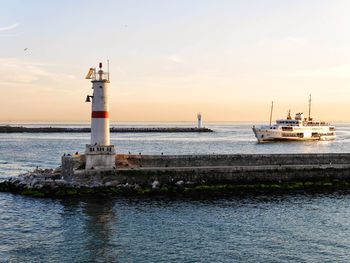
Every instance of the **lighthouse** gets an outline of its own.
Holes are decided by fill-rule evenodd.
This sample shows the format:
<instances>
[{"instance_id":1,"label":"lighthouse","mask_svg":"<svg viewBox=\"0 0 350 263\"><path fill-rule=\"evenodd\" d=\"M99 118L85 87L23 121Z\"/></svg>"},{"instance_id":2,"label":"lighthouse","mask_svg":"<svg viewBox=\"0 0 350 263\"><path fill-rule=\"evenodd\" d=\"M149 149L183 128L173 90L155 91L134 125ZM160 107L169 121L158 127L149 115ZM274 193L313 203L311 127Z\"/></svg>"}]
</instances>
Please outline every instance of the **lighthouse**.
<instances>
[{"instance_id":1,"label":"lighthouse","mask_svg":"<svg viewBox=\"0 0 350 263\"><path fill-rule=\"evenodd\" d=\"M202 127L202 117L201 113L198 113L197 116L198 123L197 128L201 129Z\"/></svg>"},{"instance_id":2,"label":"lighthouse","mask_svg":"<svg viewBox=\"0 0 350 263\"><path fill-rule=\"evenodd\" d=\"M109 72L104 72L102 68L102 63L99 63L99 69L94 68L90 68L86 77L86 79L91 79L93 94L86 97L86 102L92 102L91 113L91 143L86 145L86 163L85 170L102 169L115 169L115 146L110 144L110 135L109 112L109 98L108 94L109 76Z\"/></svg>"}]
</instances>

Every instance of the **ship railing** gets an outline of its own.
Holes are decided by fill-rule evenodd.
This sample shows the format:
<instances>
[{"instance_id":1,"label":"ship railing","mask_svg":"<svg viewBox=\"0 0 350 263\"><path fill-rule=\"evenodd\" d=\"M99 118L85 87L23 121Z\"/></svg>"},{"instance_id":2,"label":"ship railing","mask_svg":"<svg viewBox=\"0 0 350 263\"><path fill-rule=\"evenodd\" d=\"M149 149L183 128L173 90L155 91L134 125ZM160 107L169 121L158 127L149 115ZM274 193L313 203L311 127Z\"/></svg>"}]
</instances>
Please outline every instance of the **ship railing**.
<instances>
[{"instance_id":1,"label":"ship railing","mask_svg":"<svg viewBox=\"0 0 350 263\"><path fill-rule=\"evenodd\" d=\"M308 122L304 123L304 126L330 126L330 124L328 123L323 122L319 123L306 123Z\"/></svg>"},{"instance_id":2,"label":"ship railing","mask_svg":"<svg viewBox=\"0 0 350 263\"><path fill-rule=\"evenodd\" d=\"M109 82L109 72L104 72L100 74L99 75L98 70L96 73L96 69L94 73L92 76L92 80L94 81L98 80L96 81L101 80L108 80Z\"/></svg>"}]
</instances>

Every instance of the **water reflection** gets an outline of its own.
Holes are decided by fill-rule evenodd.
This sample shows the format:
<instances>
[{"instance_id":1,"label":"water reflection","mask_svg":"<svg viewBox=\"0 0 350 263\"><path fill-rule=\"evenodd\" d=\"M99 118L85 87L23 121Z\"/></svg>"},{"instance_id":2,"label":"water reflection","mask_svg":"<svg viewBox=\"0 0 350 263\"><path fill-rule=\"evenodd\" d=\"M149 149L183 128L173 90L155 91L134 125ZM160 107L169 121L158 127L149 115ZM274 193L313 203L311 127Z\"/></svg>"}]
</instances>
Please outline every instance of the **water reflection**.
<instances>
[{"instance_id":1,"label":"water reflection","mask_svg":"<svg viewBox=\"0 0 350 263\"><path fill-rule=\"evenodd\" d=\"M62 201L64 208L64 215L62 216L66 221L65 226L70 230L65 232L65 242L73 247L76 251L84 251L84 254L76 255L76 259L79 261L100 262L117 262L118 251L113 243L113 238L117 237L117 229L118 219L114 209L114 201L110 199L111 198L99 198L82 200L68 200Z\"/></svg>"},{"instance_id":2,"label":"water reflection","mask_svg":"<svg viewBox=\"0 0 350 263\"><path fill-rule=\"evenodd\" d=\"M106 199L98 199L96 200L89 200L85 205L83 209L83 213L87 216L85 226L85 230L89 235L86 246L88 251L90 251L90 257L91 261L96 262L115 262L117 258L117 251L113 247L112 238L117 236L116 226L117 226L117 217L113 209L113 201Z\"/></svg>"}]
</instances>

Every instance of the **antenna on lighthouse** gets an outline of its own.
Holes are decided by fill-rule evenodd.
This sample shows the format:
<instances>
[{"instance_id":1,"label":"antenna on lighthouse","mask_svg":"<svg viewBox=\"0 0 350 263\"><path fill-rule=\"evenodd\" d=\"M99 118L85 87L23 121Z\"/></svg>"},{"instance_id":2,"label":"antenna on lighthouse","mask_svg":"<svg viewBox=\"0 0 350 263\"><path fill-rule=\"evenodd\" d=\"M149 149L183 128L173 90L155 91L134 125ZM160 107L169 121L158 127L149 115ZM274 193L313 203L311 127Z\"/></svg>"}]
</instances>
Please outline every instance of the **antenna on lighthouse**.
<instances>
[{"instance_id":1,"label":"antenna on lighthouse","mask_svg":"<svg viewBox=\"0 0 350 263\"><path fill-rule=\"evenodd\" d=\"M109 59L107 59L107 72L108 76L107 74L108 78L108 81L110 81L110 77L109 68Z\"/></svg>"},{"instance_id":2,"label":"antenna on lighthouse","mask_svg":"<svg viewBox=\"0 0 350 263\"><path fill-rule=\"evenodd\" d=\"M312 120L311 115L311 101L312 103L311 93L309 96L309 107L308 120L311 121Z\"/></svg>"},{"instance_id":3,"label":"antenna on lighthouse","mask_svg":"<svg viewBox=\"0 0 350 263\"><path fill-rule=\"evenodd\" d=\"M271 127L272 123L272 118L273 112L274 102L272 101L271 105L270 118L270 123L269 121Z\"/></svg>"}]
</instances>

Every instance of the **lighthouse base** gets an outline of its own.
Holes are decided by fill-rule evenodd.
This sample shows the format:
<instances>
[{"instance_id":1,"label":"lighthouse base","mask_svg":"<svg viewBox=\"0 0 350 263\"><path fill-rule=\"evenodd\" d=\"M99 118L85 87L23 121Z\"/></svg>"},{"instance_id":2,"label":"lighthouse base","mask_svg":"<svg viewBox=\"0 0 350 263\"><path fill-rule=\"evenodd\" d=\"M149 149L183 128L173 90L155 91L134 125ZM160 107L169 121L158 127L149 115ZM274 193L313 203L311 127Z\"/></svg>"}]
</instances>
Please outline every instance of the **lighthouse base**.
<instances>
[{"instance_id":1,"label":"lighthouse base","mask_svg":"<svg viewBox=\"0 0 350 263\"><path fill-rule=\"evenodd\" d=\"M100 169L107 170L112 169L116 169L115 158L115 150L114 145L86 145L86 162L85 169L87 170Z\"/></svg>"}]
</instances>

